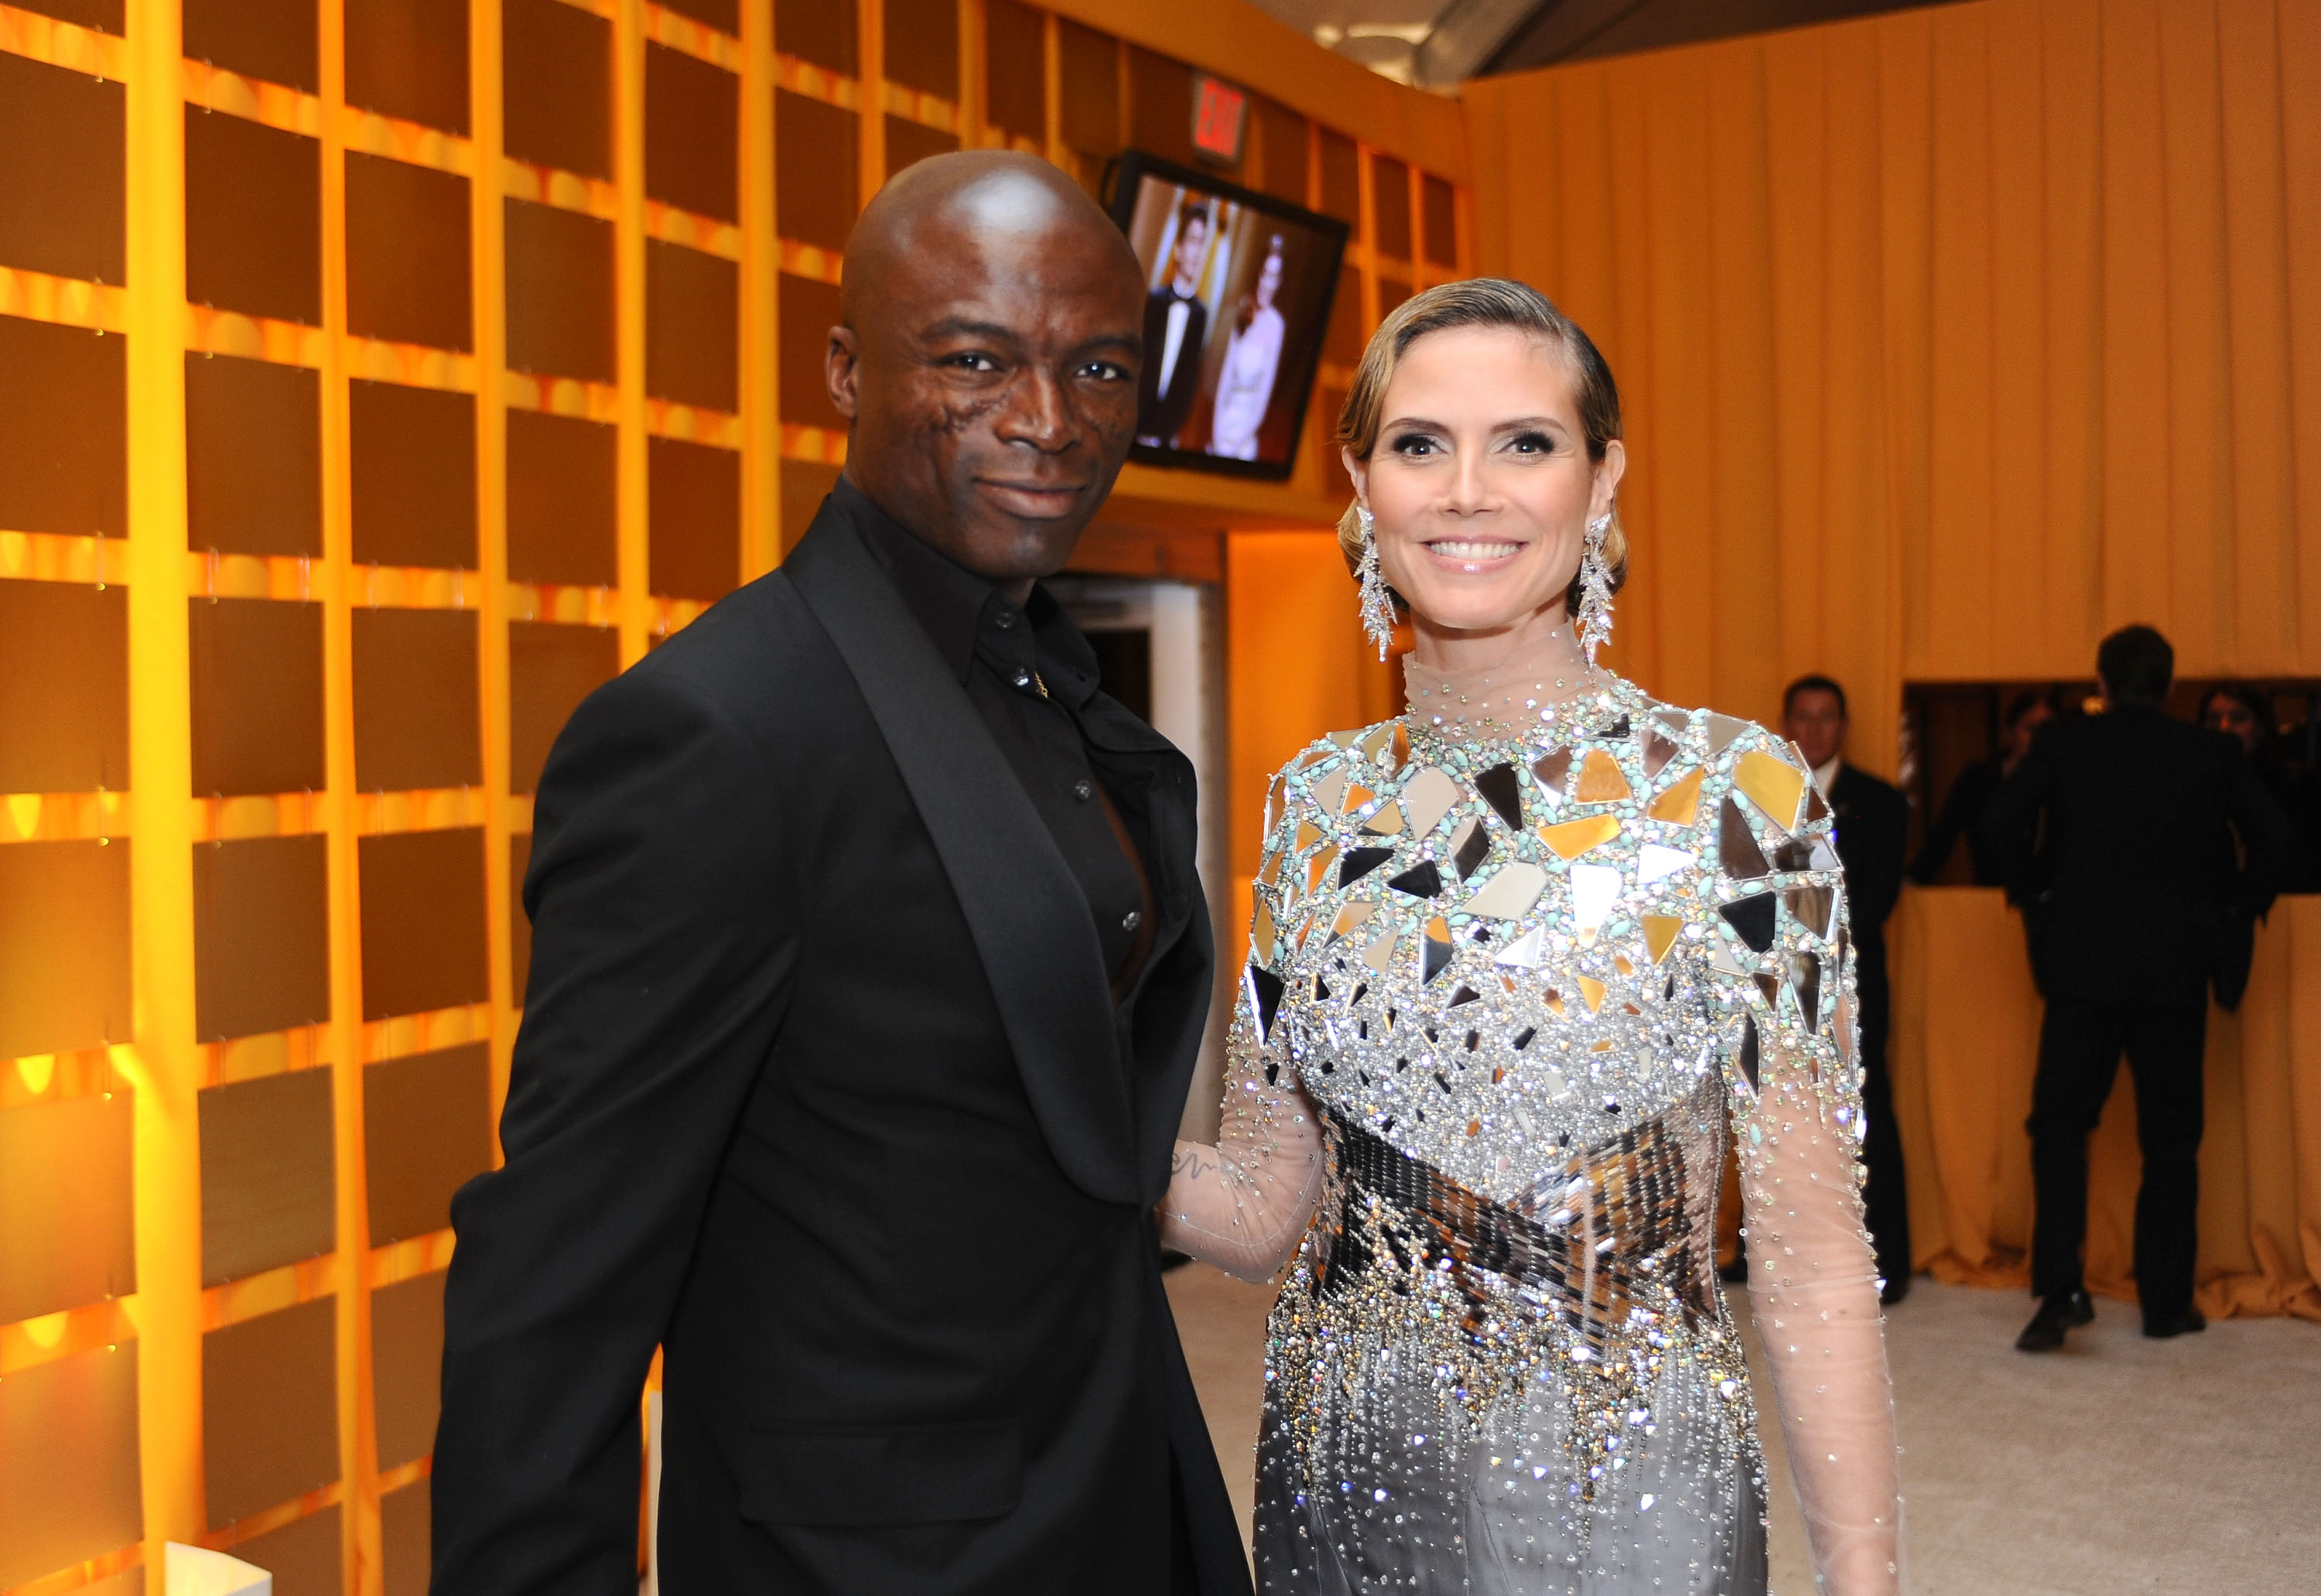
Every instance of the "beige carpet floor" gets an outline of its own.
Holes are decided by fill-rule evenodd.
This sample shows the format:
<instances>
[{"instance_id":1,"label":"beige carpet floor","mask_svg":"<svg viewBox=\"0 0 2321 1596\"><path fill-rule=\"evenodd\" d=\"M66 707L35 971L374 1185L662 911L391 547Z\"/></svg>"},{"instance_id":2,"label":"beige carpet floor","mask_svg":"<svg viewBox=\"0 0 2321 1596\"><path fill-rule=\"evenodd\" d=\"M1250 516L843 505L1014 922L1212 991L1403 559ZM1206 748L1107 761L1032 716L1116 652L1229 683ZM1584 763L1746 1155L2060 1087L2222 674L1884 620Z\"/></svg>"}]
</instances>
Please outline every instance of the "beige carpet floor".
<instances>
[{"instance_id":1,"label":"beige carpet floor","mask_svg":"<svg viewBox=\"0 0 2321 1596\"><path fill-rule=\"evenodd\" d=\"M2144 1591L2226 1596L2313 1596L2321 1591L2321 1325L2285 1320L2233 1320L2171 1342L2144 1341L2133 1307L2099 1300L2096 1325L2074 1333L2064 1354L2033 1358L2011 1346L2032 1305L2026 1296L1920 1281L1907 1300L1889 1312L1889 1341L1904 1451L1907 1588L1914 1596L2096 1596ZM1246 1533L1261 1391L1263 1323L1273 1293L1191 1264L1168 1277L1188 1358ZM1773 1585L1778 1596L1809 1596L1813 1583L1774 1431ZM1746 1323L1745 1294L1734 1292L1735 1310Z\"/></svg>"}]
</instances>

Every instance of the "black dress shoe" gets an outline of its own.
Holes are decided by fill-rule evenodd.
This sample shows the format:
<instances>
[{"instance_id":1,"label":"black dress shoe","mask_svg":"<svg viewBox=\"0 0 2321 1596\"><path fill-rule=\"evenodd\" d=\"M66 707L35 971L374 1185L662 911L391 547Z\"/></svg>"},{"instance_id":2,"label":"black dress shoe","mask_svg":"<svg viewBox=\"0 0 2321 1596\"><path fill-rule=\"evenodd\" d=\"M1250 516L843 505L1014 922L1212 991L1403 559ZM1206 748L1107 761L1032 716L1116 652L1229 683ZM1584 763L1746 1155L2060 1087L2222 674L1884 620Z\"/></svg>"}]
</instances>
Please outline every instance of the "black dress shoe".
<instances>
[{"instance_id":1,"label":"black dress shoe","mask_svg":"<svg viewBox=\"0 0 2321 1596\"><path fill-rule=\"evenodd\" d=\"M1726 1284L1746 1284L1748 1280L1748 1264L1744 1254L1737 1254L1732 1262L1720 1265L1717 1271L1717 1275L1720 1281Z\"/></svg>"},{"instance_id":2,"label":"black dress shoe","mask_svg":"<svg viewBox=\"0 0 2321 1596\"><path fill-rule=\"evenodd\" d=\"M1911 1278L1906 1273L1887 1276L1880 1292L1880 1306L1892 1306L1900 1302L1908 1295L1911 1288Z\"/></svg>"},{"instance_id":3,"label":"black dress shoe","mask_svg":"<svg viewBox=\"0 0 2321 1596\"><path fill-rule=\"evenodd\" d=\"M2143 1334L2150 1338L2171 1338L2180 1335L2203 1331L2207 1325L2205 1317L2198 1309L2189 1308L2180 1314L2145 1322Z\"/></svg>"},{"instance_id":4,"label":"black dress shoe","mask_svg":"<svg viewBox=\"0 0 2321 1596\"><path fill-rule=\"evenodd\" d=\"M2032 1319L2019 1336L2016 1344L2018 1350L2034 1353L2058 1350L2063 1345L2066 1329L2089 1325L2095 1316L2091 1301L2085 1290L2052 1293L2043 1299Z\"/></svg>"}]
</instances>

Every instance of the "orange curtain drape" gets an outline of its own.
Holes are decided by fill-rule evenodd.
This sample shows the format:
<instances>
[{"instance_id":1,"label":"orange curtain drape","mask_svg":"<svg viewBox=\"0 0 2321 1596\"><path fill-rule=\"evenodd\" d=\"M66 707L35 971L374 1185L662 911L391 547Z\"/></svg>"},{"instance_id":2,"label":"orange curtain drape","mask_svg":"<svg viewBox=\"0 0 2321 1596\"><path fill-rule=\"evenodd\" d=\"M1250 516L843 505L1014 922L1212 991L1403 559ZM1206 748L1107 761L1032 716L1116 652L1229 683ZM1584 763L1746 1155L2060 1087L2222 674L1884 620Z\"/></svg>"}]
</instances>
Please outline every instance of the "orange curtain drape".
<instances>
[{"instance_id":1,"label":"orange curtain drape","mask_svg":"<svg viewBox=\"0 0 2321 1596\"><path fill-rule=\"evenodd\" d=\"M1623 668L1667 697L1765 717L1784 679L1812 668L1839 675L1860 698L1853 757L1891 770L1902 679L2082 677L2102 633L2134 619L2168 631L2186 675L2321 674L2321 8L2299 0L1985 0L1472 83L1469 87L1479 262L1546 289L1598 339L1625 388L1632 462L1625 506L1637 555L1615 647Z\"/></svg>"},{"instance_id":2,"label":"orange curtain drape","mask_svg":"<svg viewBox=\"0 0 2321 1596\"><path fill-rule=\"evenodd\" d=\"M2028 976L2020 922L1994 889L1941 889L1907 893L1894 931L1897 994L1891 1059L1908 1163L1916 1262L1939 1278L1996 1286L2025 1286L2033 1209L2026 1136L2041 1007ZM2206 1132L2201 1158L2198 1302L2208 1314L2289 1314L2321 1320L2321 898L2283 898L2259 934L2250 988L2237 1015L2211 1011L2206 1072ZM2093 1290L2132 1299L2133 1211L2139 1172L2133 1097L2123 1080L2092 1139L2087 1274Z\"/></svg>"}]
</instances>

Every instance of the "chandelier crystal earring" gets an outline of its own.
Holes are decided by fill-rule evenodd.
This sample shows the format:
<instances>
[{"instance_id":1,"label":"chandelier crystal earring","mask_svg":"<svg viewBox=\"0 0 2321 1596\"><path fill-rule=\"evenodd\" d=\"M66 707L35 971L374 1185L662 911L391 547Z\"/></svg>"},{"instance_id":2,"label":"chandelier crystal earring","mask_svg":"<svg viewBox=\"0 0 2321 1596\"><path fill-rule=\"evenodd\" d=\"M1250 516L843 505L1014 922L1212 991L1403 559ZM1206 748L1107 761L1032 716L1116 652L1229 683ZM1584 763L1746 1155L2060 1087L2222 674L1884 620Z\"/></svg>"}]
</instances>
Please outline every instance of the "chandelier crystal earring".
<instances>
[{"instance_id":1,"label":"chandelier crystal earring","mask_svg":"<svg viewBox=\"0 0 2321 1596\"><path fill-rule=\"evenodd\" d=\"M1594 667L1598 648L1609 639L1612 627L1613 600L1609 570L1603 549L1613 517L1607 513L1590 521L1587 525L1579 569L1580 600L1575 619L1575 635L1589 668Z\"/></svg>"},{"instance_id":2,"label":"chandelier crystal earring","mask_svg":"<svg viewBox=\"0 0 2321 1596\"><path fill-rule=\"evenodd\" d=\"M1367 634L1378 646L1379 661L1384 662L1388 657L1395 620L1395 608L1391 593L1381 574L1375 527L1375 516L1366 506L1356 506L1363 549L1356 570L1360 587L1361 617Z\"/></svg>"}]
</instances>

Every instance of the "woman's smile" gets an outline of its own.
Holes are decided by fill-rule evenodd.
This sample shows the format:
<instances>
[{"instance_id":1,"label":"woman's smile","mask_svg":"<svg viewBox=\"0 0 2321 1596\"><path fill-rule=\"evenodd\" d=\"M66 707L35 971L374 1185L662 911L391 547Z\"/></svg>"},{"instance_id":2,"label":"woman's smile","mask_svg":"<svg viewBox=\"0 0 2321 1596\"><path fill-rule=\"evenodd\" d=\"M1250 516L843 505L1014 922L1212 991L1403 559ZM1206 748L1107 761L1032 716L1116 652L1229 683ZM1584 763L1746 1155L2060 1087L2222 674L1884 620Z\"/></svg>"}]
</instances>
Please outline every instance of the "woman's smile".
<instances>
[{"instance_id":1,"label":"woman's smile","mask_svg":"<svg viewBox=\"0 0 2321 1596\"><path fill-rule=\"evenodd\" d=\"M1483 564L1511 558L1526 547L1523 542L1505 539L1445 538L1428 541L1424 546L1440 560L1459 564L1467 571L1479 570Z\"/></svg>"}]
</instances>

